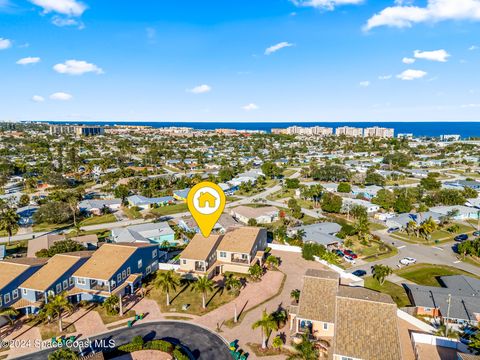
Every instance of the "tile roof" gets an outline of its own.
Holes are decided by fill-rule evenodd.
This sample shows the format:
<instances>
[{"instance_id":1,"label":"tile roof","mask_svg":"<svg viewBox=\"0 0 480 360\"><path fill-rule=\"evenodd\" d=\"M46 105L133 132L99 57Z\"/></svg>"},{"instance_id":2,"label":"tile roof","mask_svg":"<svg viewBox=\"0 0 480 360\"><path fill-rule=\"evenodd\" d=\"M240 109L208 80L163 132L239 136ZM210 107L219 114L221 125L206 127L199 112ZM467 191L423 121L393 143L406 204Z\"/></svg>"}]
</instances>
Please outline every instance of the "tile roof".
<instances>
[{"instance_id":1,"label":"tile roof","mask_svg":"<svg viewBox=\"0 0 480 360\"><path fill-rule=\"evenodd\" d=\"M30 257L34 257L37 252L43 249L49 249L55 242L66 240L66 235L48 234L28 241L28 245L27 256Z\"/></svg>"},{"instance_id":2,"label":"tile roof","mask_svg":"<svg viewBox=\"0 0 480 360\"><path fill-rule=\"evenodd\" d=\"M131 244L111 244L107 243L102 246L96 251L94 253L89 260L78 269L72 276L102 280L109 280L116 272L128 259L132 255L136 252L138 248L147 247L157 248L157 245L143 244L139 243Z\"/></svg>"},{"instance_id":3,"label":"tile roof","mask_svg":"<svg viewBox=\"0 0 480 360\"><path fill-rule=\"evenodd\" d=\"M57 254L48 260L47 264L35 273L18 287L23 288L41 291L45 291L58 280L61 276L75 265L79 261L83 258L90 256L86 254L84 256L68 254Z\"/></svg>"},{"instance_id":4,"label":"tile roof","mask_svg":"<svg viewBox=\"0 0 480 360\"><path fill-rule=\"evenodd\" d=\"M12 281L19 276L31 266L23 264L0 261L0 289L2 289L6 286Z\"/></svg>"},{"instance_id":5,"label":"tile roof","mask_svg":"<svg viewBox=\"0 0 480 360\"><path fill-rule=\"evenodd\" d=\"M223 235L215 235L211 234L210 236L206 238L200 234L196 234L192 239L187 246L182 252L180 256L181 258L194 260L205 261L208 257L211 252L216 249Z\"/></svg>"},{"instance_id":6,"label":"tile roof","mask_svg":"<svg viewBox=\"0 0 480 360\"><path fill-rule=\"evenodd\" d=\"M266 229L255 227L240 227L227 232L223 237L219 245L217 250L222 251L234 252L241 253L250 253L258 239L265 236L265 243L267 234Z\"/></svg>"}]
</instances>

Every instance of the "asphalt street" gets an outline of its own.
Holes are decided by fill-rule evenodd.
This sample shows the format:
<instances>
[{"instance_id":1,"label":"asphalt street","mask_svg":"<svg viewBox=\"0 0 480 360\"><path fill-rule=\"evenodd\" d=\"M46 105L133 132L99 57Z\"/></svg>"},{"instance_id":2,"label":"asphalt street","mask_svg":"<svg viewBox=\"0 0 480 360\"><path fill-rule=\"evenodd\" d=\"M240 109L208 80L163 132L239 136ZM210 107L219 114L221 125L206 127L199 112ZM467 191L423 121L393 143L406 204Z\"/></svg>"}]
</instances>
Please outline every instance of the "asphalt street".
<instances>
[{"instance_id":1,"label":"asphalt street","mask_svg":"<svg viewBox=\"0 0 480 360\"><path fill-rule=\"evenodd\" d=\"M206 329L190 323L171 321L159 321L135 325L130 328L124 328L99 335L88 339L93 345L84 349L83 355L87 355L93 351L97 352L109 349L108 344L115 344L114 347L129 343L133 337L140 335L147 341L157 339L169 341L175 344L180 344L189 351L192 359L199 360L230 360L232 359L228 346L221 337ZM15 359L34 360L45 360L53 349L48 349L19 357ZM95 345L95 341L103 340L106 346ZM88 343L82 339L81 344ZM78 346L74 349L79 351Z\"/></svg>"}]
</instances>

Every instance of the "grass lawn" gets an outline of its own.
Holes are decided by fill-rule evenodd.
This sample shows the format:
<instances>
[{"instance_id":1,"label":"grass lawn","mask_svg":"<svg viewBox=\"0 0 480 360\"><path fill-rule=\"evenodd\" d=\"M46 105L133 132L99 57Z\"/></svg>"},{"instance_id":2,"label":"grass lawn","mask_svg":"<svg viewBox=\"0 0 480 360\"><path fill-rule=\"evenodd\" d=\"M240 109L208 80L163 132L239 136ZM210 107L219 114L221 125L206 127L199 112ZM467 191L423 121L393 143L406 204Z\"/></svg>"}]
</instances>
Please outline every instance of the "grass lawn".
<instances>
[{"instance_id":1,"label":"grass lawn","mask_svg":"<svg viewBox=\"0 0 480 360\"><path fill-rule=\"evenodd\" d=\"M421 264L416 264L407 266L402 269L394 271L396 274L419 285L431 286L435 286L439 287L441 286L437 279L437 278L441 276L458 275L465 275L470 276L476 278L480 278L478 276L450 266L429 264L419 263Z\"/></svg>"},{"instance_id":2,"label":"grass lawn","mask_svg":"<svg viewBox=\"0 0 480 360\"><path fill-rule=\"evenodd\" d=\"M38 326L40 330L42 340L45 340L50 339L53 337L57 337L62 336L76 332L76 328L75 328L74 324L71 324L64 321L63 324L63 332L59 331L58 321L54 321L50 323L45 323L41 324Z\"/></svg>"},{"instance_id":3,"label":"grass lawn","mask_svg":"<svg viewBox=\"0 0 480 360\"><path fill-rule=\"evenodd\" d=\"M72 226L72 224L56 224L44 223L40 223L38 224L34 224L32 228L33 230L33 232L49 232L55 230Z\"/></svg>"},{"instance_id":4,"label":"grass lawn","mask_svg":"<svg viewBox=\"0 0 480 360\"><path fill-rule=\"evenodd\" d=\"M353 245L349 247L352 250L364 260L368 262L372 261L376 261L381 259L390 257L396 255L399 251L394 247L392 247L380 241L370 241L368 245L364 245L360 242L356 236L354 236L349 238L353 241Z\"/></svg>"},{"instance_id":5,"label":"grass lawn","mask_svg":"<svg viewBox=\"0 0 480 360\"><path fill-rule=\"evenodd\" d=\"M81 231L79 234L79 236L91 235L94 234L98 237L100 241L105 241L106 239L110 234L110 230L104 229L100 229L102 230L95 230L85 231ZM78 235L73 231L67 234L67 238L74 237L75 237Z\"/></svg>"},{"instance_id":6,"label":"grass lawn","mask_svg":"<svg viewBox=\"0 0 480 360\"><path fill-rule=\"evenodd\" d=\"M156 301L160 306L162 313L174 312L197 315L203 315L219 307L220 306L230 302L236 298L235 296L219 289L215 288L213 292L209 292L206 297L207 309L202 309L202 295L196 292L192 291L190 282L189 284L177 287L176 291L172 291L170 295L171 302L169 307L166 303L166 295L158 289L151 287L147 290L147 297ZM184 311L182 309L183 304L189 304L188 310Z\"/></svg>"},{"instance_id":7,"label":"grass lawn","mask_svg":"<svg viewBox=\"0 0 480 360\"><path fill-rule=\"evenodd\" d=\"M413 178L405 178L407 179L395 180L388 180L386 183L386 185L391 185L389 186L396 185L407 185L420 183L420 180Z\"/></svg>"},{"instance_id":8,"label":"grass lawn","mask_svg":"<svg viewBox=\"0 0 480 360\"><path fill-rule=\"evenodd\" d=\"M240 200L240 198L233 196L226 196L227 203L232 202L234 202Z\"/></svg>"},{"instance_id":9,"label":"grass lawn","mask_svg":"<svg viewBox=\"0 0 480 360\"><path fill-rule=\"evenodd\" d=\"M282 190L280 190L271 194L266 197L268 200L275 201L286 198L290 198L294 196L295 194L295 189L283 189L282 187Z\"/></svg>"},{"instance_id":10,"label":"grass lawn","mask_svg":"<svg viewBox=\"0 0 480 360\"><path fill-rule=\"evenodd\" d=\"M378 281L373 278L374 277L369 276L364 279L365 283L364 287L373 290L390 295L397 305L399 307L405 307L411 304L406 293L403 287L394 283L387 281L381 286Z\"/></svg>"},{"instance_id":11,"label":"grass lawn","mask_svg":"<svg viewBox=\"0 0 480 360\"><path fill-rule=\"evenodd\" d=\"M422 237L410 236L403 232L399 231L389 235L392 237L408 242L413 243L420 243L426 245L435 245L439 243L445 243L453 241L455 236L465 233L469 234L475 230L471 227L460 223L456 223L459 227L458 231L454 233L451 233L443 229L439 229L433 232L429 241L427 241ZM450 227L450 225L446 227Z\"/></svg>"},{"instance_id":12,"label":"grass lawn","mask_svg":"<svg viewBox=\"0 0 480 360\"><path fill-rule=\"evenodd\" d=\"M8 233L4 230L0 231L0 237L8 237ZM12 232L12 236L13 236L17 233L18 229L16 229Z\"/></svg>"},{"instance_id":13,"label":"grass lawn","mask_svg":"<svg viewBox=\"0 0 480 360\"><path fill-rule=\"evenodd\" d=\"M137 209L133 208L131 208L123 207L122 209L125 215L130 219L138 219L142 218L142 214Z\"/></svg>"},{"instance_id":14,"label":"grass lawn","mask_svg":"<svg viewBox=\"0 0 480 360\"><path fill-rule=\"evenodd\" d=\"M116 217L112 214L107 214L99 216L94 216L87 218L79 223L82 226L94 225L108 223L112 223L117 221Z\"/></svg>"},{"instance_id":15,"label":"grass lawn","mask_svg":"<svg viewBox=\"0 0 480 360\"><path fill-rule=\"evenodd\" d=\"M284 177L288 177L294 174L295 174L296 170L292 169L287 169L283 171L283 175Z\"/></svg>"},{"instance_id":16,"label":"grass lawn","mask_svg":"<svg viewBox=\"0 0 480 360\"><path fill-rule=\"evenodd\" d=\"M472 265L480 267L480 259L478 258L474 258L471 256L467 256L461 260Z\"/></svg>"},{"instance_id":17,"label":"grass lawn","mask_svg":"<svg viewBox=\"0 0 480 360\"><path fill-rule=\"evenodd\" d=\"M126 313L125 312L123 316L115 315L111 315L107 314L106 310L103 306L99 305L92 310L98 312L104 324L108 324L124 319L126 320L136 315L136 312L133 310L131 310Z\"/></svg>"},{"instance_id":18,"label":"grass lawn","mask_svg":"<svg viewBox=\"0 0 480 360\"><path fill-rule=\"evenodd\" d=\"M164 206L165 207L154 208L150 210L151 213L157 216L162 216L184 212L188 211L188 207L186 203L179 203L179 204Z\"/></svg>"},{"instance_id":19,"label":"grass lawn","mask_svg":"<svg viewBox=\"0 0 480 360\"><path fill-rule=\"evenodd\" d=\"M8 242L2 243L0 243L0 245L5 245L6 249L6 250L9 254L9 255L13 253L27 252L28 242L27 240L22 240L20 241L12 241L9 245Z\"/></svg>"},{"instance_id":20,"label":"grass lawn","mask_svg":"<svg viewBox=\"0 0 480 360\"><path fill-rule=\"evenodd\" d=\"M370 231L376 231L388 229L386 228L388 227L382 224L376 223L371 222L369 226Z\"/></svg>"}]
</instances>

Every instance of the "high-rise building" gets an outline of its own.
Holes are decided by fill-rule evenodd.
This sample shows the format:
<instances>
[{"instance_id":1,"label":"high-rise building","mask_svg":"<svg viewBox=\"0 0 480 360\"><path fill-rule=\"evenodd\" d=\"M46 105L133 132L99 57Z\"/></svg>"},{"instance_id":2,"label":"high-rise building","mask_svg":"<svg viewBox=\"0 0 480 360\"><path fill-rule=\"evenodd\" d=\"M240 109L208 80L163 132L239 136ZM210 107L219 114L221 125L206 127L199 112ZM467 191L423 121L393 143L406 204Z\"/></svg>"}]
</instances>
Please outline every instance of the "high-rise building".
<instances>
[{"instance_id":1,"label":"high-rise building","mask_svg":"<svg viewBox=\"0 0 480 360\"><path fill-rule=\"evenodd\" d=\"M70 134L78 136L87 136L104 135L104 127L100 126L74 125L49 125L49 131L51 135Z\"/></svg>"},{"instance_id":2,"label":"high-rise building","mask_svg":"<svg viewBox=\"0 0 480 360\"><path fill-rule=\"evenodd\" d=\"M335 134L338 136L344 135L346 136L355 137L359 137L363 136L363 130L362 128L358 128L346 126L342 127L340 127L336 128Z\"/></svg>"},{"instance_id":3,"label":"high-rise building","mask_svg":"<svg viewBox=\"0 0 480 360\"><path fill-rule=\"evenodd\" d=\"M373 127L365 128L364 131L364 136L367 137L372 137L389 138L393 138L394 136L394 129L392 128L387 128L375 126Z\"/></svg>"}]
</instances>

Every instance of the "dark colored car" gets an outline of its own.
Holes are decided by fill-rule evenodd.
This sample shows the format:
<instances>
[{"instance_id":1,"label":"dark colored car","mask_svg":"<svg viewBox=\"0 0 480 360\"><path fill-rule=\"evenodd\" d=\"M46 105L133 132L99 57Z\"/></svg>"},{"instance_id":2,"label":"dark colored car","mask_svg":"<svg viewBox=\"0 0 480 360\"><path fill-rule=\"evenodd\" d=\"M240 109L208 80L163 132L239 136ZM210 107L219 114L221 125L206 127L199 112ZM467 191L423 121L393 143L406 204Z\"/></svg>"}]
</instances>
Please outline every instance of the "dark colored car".
<instances>
[{"instance_id":1,"label":"dark colored car","mask_svg":"<svg viewBox=\"0 0 480 360\"><path fill-rule=\"evenodd\" d=\"M351 273L354 275L360 277L364 276L368 273L364 270L357 270Z\"/></svg>"},{"instance_id":2,"label":"dark colored car","mask_svg":"<svg viewBox=\"0 0 480 360\"><path fill-rule=\"evenodd\" d=\"M353 258L354 259L356 259L358 257L357 254L356 255L353 251L349 250L344 250L343 253L347 256L349 256Z\"/></svg>"},{"instance_id":3,"label":"dark colored car","mask_svg":"<svg viewBox=\"0 0 480 360\"><path fill-rule=\"evenodd\" d=\"M474 233L473 231L473 236L480 237L480 231L475 231Z\"/></svg>"},{"instance_id":4,"label":"dark colored car","mask_svg":"<svg viewBox=\"0 0 480 360\"><path fill-rule=\"evenodd\" d=\"M389 228L387 231L388 233L392 233L401 230L397 227L393 228Z\"/></svg>"},{"instance_id":5,"label":"dark colored car","mask_svg":"<svg viewBox=\"0 0 480 360\"><path fill-rule=\"evenodd\" d=\"M336 249L332 252L341 257L345 256L344 255L344 254L341 250L337 249Z\"/></svg>"},{"instance_id":6,"label":"dark colored car","mask_svg":"<svg viewBox=\"0 0 480 360\"><path fill-rule=\"evenodd\" d=\"M462 234L458 235L453 239L458 242L462 242L468 240L468 235L466 234Z\"/></svg>"}]
</instances>

